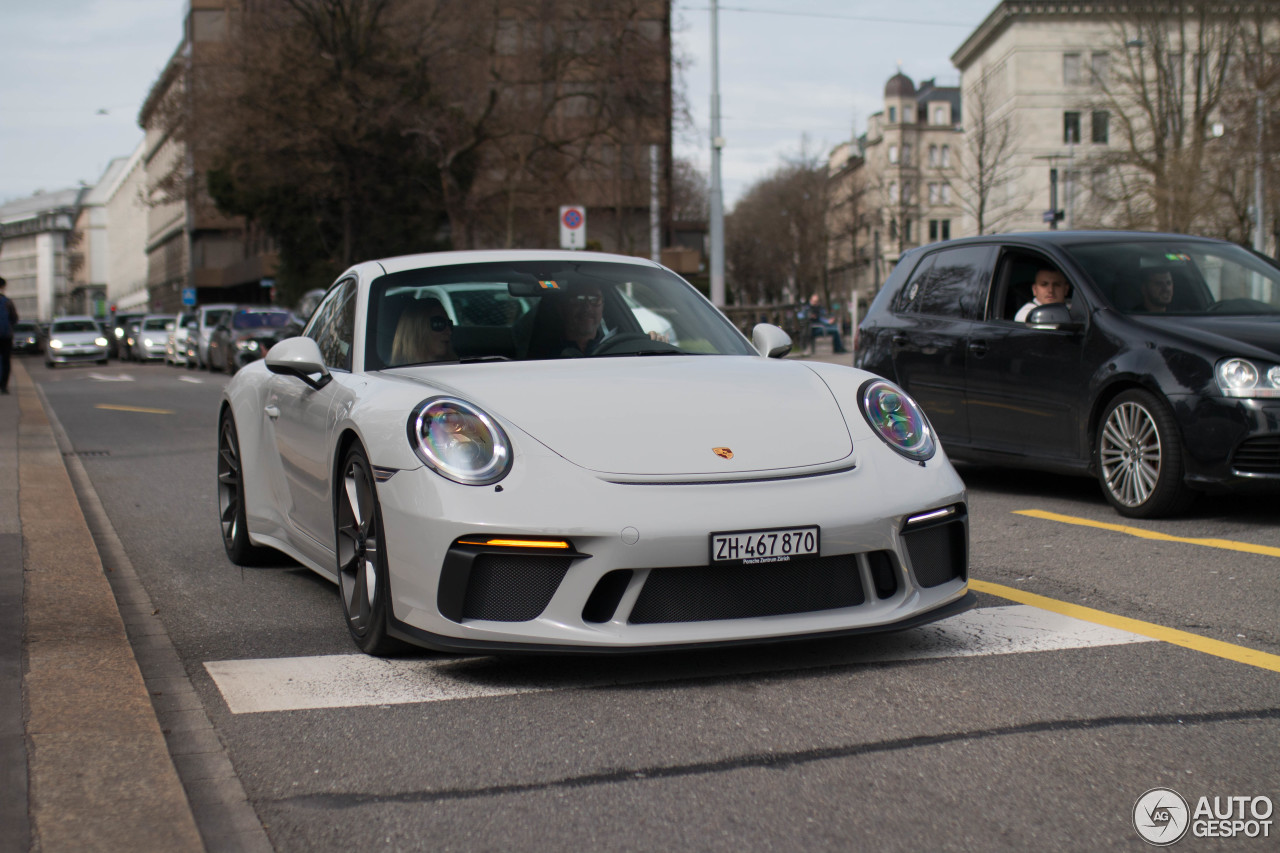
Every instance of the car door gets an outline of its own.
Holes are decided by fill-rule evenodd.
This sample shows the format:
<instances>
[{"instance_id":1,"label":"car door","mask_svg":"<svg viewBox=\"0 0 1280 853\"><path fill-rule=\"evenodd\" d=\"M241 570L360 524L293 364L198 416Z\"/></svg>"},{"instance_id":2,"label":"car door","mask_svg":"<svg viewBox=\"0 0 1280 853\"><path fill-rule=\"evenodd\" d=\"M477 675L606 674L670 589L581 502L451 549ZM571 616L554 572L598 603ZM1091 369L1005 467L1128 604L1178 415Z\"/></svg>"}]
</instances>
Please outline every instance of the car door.
<instances>
[{"instance_id":1,"label":"car door","mask_svg":"<svg viewBox=\"0 0 1280 853\"><path fill-rule=\"evenodd\" d=\"M268 431L273 435L277 458L285 487L281 496L291 528L304 537L294 542L309 553L332 552L333 542L329 447L336 400L348 397L351 374L357 287L354 279L348 279L332 289L313 315L305 333L316 341L333 380L317 390L293 376L273 375L268 382L265 411Z\"/></svg>"},{"instance_id":2,"label":"car door","mask_svg":"<svg viewBox=\"0 0 1280 853\"><path fill-rule=\"evenodd\" d=\"M939 250L924 257L901 290L894 312L896 327L890 331L895 374L902 385L920 404L944 443L968 444L970 434L966 398L965 364L969 338L974 321L982 315L995 247L985 245L962 245Z\"/></svg>"},{"instance_id":3,"label":"car door","mask_svg":"<svg viewBox=\"0 0 1280 853\"><path fill-rule=\"evenodd\" d=\"M1027 248L1007 246L1002 249L986 317L974 325L966 365L969 418L972 445L977 449L1063 460L1084 458L1081 421L1088 413L1088 386L1090 371L1086 363L1088 296L1070 270L1045 254ZM1041 268L1064 272L1071 286L1068 301L1075 327L1071 329L1043 329L1012 320L1018 306L1029 297L1029 284Z\"/></svg>"}]
</instances>

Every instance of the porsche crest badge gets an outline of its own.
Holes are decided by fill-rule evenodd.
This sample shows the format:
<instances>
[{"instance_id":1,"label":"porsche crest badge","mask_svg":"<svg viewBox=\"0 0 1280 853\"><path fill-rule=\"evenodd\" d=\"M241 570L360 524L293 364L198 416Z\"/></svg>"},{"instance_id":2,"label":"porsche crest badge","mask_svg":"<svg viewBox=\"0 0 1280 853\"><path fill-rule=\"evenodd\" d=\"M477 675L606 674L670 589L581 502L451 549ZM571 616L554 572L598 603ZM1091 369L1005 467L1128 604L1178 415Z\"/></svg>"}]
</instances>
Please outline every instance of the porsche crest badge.
<instances>
[{"instance_id":1,"label":"porsche crest badge","mask_svg":"<svg viewBox=\"0 0 1280 853\"><path fill-rule=\"evenodd\" d=\"M734 454L730 448L726 447L716 447L712 449L715 454L720 457L727 460L733 458Z\"/></svg>"}]
</instances>

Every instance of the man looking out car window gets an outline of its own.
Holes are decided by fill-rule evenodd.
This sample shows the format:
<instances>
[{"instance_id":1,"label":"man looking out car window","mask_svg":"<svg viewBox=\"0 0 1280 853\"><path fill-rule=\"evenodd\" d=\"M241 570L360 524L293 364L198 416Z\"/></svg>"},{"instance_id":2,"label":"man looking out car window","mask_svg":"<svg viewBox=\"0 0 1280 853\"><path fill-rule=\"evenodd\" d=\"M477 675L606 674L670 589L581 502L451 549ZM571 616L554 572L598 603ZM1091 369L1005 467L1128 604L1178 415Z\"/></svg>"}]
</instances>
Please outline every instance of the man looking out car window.
<instances>
[{"instance_id":1,"label":"man looking out car window","mask_svg":"<svg viewBox=\"0 0 1280 853\"><path fill-rule=\"evenodd\" d=\"M1054 269L1045 268L1038 271L1032 285L1033 299L1018 310L1014 318L1015 322L1026 322L1031 312L1035 309L1045 305L1065 303L1069 289L1069 285L1065 276L1060 272Z\"/></svg>"}]
</instances>

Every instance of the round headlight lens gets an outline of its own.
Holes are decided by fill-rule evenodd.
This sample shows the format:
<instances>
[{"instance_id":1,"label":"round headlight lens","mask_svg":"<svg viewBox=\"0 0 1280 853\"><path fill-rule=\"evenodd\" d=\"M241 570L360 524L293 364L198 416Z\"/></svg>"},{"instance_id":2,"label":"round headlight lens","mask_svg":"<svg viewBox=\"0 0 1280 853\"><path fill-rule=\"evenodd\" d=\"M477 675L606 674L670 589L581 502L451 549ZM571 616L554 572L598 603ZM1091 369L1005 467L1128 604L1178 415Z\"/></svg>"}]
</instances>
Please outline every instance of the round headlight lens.
<instances>
[{"instance_id":1,"label":"round headlight lens","mask_svg":"<svg viewBox=\"0 0 1280 853\"><path fill-rule=\"evenodd\" d=\"M58 339L51 339L48 346L52 349L61 349L63 346L63 342Z\"/></svg>"},{"instance_id":2,"label":"round headlight lens","mask_svg":"<svg viewBox=\"0 0 1280 853\"><path fill-rule=\"evenodd\" d=\"M96 337L95 340L95 345L99 347L104 347L108 346L108 340L104 337Z\"/></svg>"},{"instance_id":3,"label":"round headlight lens","mask_svg":"<svg viewBox=\"0 0 1280 853\"><path fill-rule=\"evenodd\" d=\"M436 397L423 402L415 408L408 422L409 439L416 454L429 467L448 479L467 485L487 485L502 479L508 472L512 458L510 443L502 428L488 415L476 407L456 398Z\"/></svg>"},{"instance_id":4,"label":"round headlight lens","mask_svg":"<svg viewBox=\"0 0 1280 853\"><path fill-rule=\"evenodd\" d=\"M875 431L890 447L908 459L922 462L932 457L937 451L931 428L921 409L905 392L885 380L873 379L865 383L859 390L859 403L864 416Z\"/></svg>"},{"instance_id":5,"label":"round headlight lens","mask_svg":"<svg viewBox=\"0 0 1280 853\"><path fill-rule=\"evenodd\" d=\"M1240 395L1256 387L1259 377L1259 373L1256 367L1250 362L1244 359L1232 358L1218 364L1216 372L1218 383L1222 391L1229 395Z\"/></svg>"},{"instance_id":6,"label":"round headlight lens","mask_svg":"<svg viewBox=\"0 0 1280 853\"><path fill-rule=\"evenodd\" d=\"M1267 379L1270 385L1274 388L1280 389L1280 366L1274 366L1269 369L1267 373Z\"/></svg>"}]
</instances>

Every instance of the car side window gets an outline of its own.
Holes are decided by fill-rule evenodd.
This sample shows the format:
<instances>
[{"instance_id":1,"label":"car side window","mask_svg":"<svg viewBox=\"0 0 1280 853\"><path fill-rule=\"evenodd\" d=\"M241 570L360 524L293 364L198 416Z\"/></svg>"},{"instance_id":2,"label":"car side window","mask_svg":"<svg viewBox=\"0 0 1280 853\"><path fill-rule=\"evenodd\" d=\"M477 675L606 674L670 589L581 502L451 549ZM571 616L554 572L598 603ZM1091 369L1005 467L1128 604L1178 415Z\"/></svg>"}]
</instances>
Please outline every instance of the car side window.
<instances>
[{"instance_id":1,"label":"car side window","mask_svg":"<svg viewBox=\"0 0 1280 853\"><path fill-rule=\"evenodd\" d=\"M980 245L955 247L936 252L924 259L904 287L898 310L905 313L914 313L974 320L981 318L985 308L992 267L993 247Z\"/></svg>"},{"instance_id":2,"label":"car side window","mask_svg":"<svg viewBox=\"0 0 1280 853\"><path fill-rule=\"evenodd\" d=\"M1065 301L1074 320L1082 321L1087 314L1087 306L1060 264L1038 254L1020 250L1006 250L1000 260L995 287L989 307L989 319L1014 321L1020 309L1035 298L1033 284L1041 271L1048 270L1062 273L1069 283Z\"/></svg>"},{"instance_id":3,"label":"car side window","mask_svg":"<svg viewBox=\"0 0 1280 853\"><path fill-rule=\"evenodd\" d=\"M355 279L346 279L330 290L313 315L304 334L316 340L326 366L347 371L351 371L355 320L356 284Z\"/></svg>"}]
</instances>

